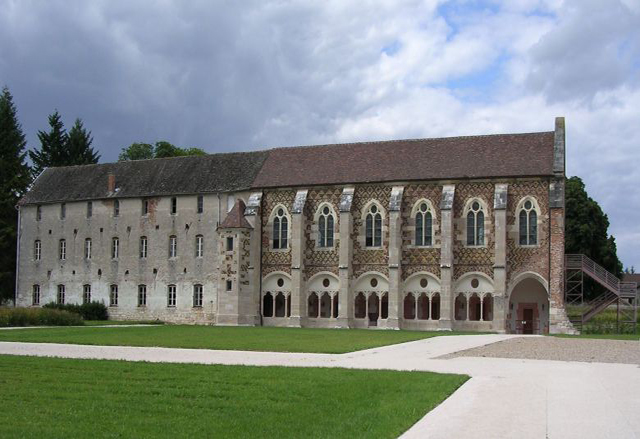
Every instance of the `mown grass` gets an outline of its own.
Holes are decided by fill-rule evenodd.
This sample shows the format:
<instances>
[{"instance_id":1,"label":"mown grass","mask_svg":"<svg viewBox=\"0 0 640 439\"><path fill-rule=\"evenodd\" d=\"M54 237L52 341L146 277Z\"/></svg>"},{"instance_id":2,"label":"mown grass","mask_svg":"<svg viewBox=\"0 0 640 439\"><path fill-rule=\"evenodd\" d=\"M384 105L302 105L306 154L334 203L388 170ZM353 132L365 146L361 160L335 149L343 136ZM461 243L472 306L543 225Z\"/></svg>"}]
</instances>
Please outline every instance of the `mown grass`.
<instances>
[{"instance_id":1,"label":"mown grass","mask_svg":"<svg viewBox=\"0 0 640 439\"><path fill-rule=\"evenodd\" d=\"M40 437L47 438L89 437L96 438L137 438L250 437L387 438L396 437L445 399L467 380L468 376L439 374L424 372L374 371L341 369L230 366L140 363L114 361L0 356L0 438Z\"/></svg>"},{"instance_id":2,"label":"mown grass","mask_svg":"<svg viewBox=\"0 0 640 439\"><path fill-rule=\"evenodd\" d=\"M439 335L454 335L462 333L407 331L314 329L299 328L251 327L224 327L181 325L158 325L152 326L113 328L56 328L20 329L9 331L0 331L0 341L60 343L99 345L159 347L259 351L320 353L343 353L428 338Z\"/></svg>"},{"instance_id":3,"label":"mown grass","mask_svg":"<svg viewBox=\"0 0 640 439\"><path fill-rule=\"evenodd\" d=\"M132 325L161 325L165 323L158 320L137 320L132 321L112 320L88 320L84 322L84 326L109 326Z\"/></svg>"}]
</instances>

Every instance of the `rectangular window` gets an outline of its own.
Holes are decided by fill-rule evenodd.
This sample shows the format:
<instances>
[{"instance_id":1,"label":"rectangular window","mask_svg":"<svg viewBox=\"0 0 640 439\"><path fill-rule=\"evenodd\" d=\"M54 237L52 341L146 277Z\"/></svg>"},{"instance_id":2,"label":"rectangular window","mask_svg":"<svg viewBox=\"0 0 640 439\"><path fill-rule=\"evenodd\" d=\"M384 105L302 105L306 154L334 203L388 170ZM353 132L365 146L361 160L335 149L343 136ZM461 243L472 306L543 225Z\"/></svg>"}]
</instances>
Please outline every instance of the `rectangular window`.
<instances>
[{"instance_id":1,"label":"rectangular window","mask_svg":"<svg viewBox=\"0 0 640 439\"><path fill-rule=\"evenodd\" d=\"M139 285L138 288L138 307L145 307L147 303L147 290L146 285Z\"/></svg>"},{"instance_id":2,"label":"rectangular window","mask_svg":"<svg viewBox=\"0 0 640 439\"><path fill-rule=\"evenodd\" d=\"M149 200L147 199L143 199L142 202L142 215L145 216L149 214Z\"/></svg>"},{"instance_id":3,"label":"rectangular window","mask_svg":"<svg viewBox=\"0 0 640 439\"><path fill-rule=\"evenodd\" d=\"M117 307L118 305L118 285L111 285L110 288L110 302L109 306L113 307Z\"/></svg>"},{"instance_id":4,"label":"rectangular window","mask_svg":"<svg viewBox=\"0 0 640 439\"><path fill-rule=\"evenodd\" d=\"M42 217L42 208L39 204L36 208L36 219L37 221L41 221Z\"/></svg>"},{"instance_id":5,"label":"rectangular window","mask_svg":"<svg viewBox=\"0 0 640 439\"><path fill-rule=\"evenodd\" d=\"M169 258L175 258L177 255L177 237L173 235L169 237Z\"/></svg>"},{"instance_id":6,"label":"rectangular window","mask_svg":"<svg viewBox=\"0 0 640 439\"><path fill-rule=\"evenodd\" d=\"M198 284L196 284L195 286L194 284L193 305L195 307L202 307L203 301L203 286Z\"/></svg>"},{"instance_id":7,"label":"rectangular window","mask_svg":"<svg viewBox=\"0 0 640 439\"><path fill-rule=\"evenodd\" d=\"M62 260L66 260L66 241L63 239L62 238L59 242L59 259Z\"/></svg>"},{"instance_id":8,"label":"rectangular window","mask_svg":"<svg viewBox=\"0 0 640 439\"><path fill-rule=\"evenodd\" d=\"M92 203L93 202L89 201L87 203L86 217L89 218L93 217L92 216Z\"/></svg>"},{"instance_id":9,"label":"rectangular window","mask_svg":"<svg viewBox=\"0 0 640 439\"><path fill-rule=\"evenodd\" d=\"M175 307L176 305L176 286L174 285L169 285L168 288L168 299L167 306L170 307Z\"/></svg>"},{"instance_id":10,"label":"rectangular window","mask_svg":"<svg viewBox=\"0 0 640 439\"><path fill-rule=\"evenodd\" d=\"M34 260L38 261L41 260L41 249L42 249L40 240L35 240L34 245Z\"/></svg>"},{"instance_id":11,"label":"rectangular window","mask_svg":"<svg viewBox=\"0 0 640 439\"><path fill-rule=\"evenodd\" d=\"M112 259L117 259L119 255L119 239L118 237L114 237L112 240L112 253L111 255Z\"/></svg>"},{"instance_id":12,"label":"rectangular window","mask_svg":"<svg viewBox=\"0 0 640 439\"><path fill-rule=\"evenodd\" d=\"M233 251L233 237L227 237L226 240L226 251Z\"/></svg>"},{"instance_id":13,"label":"rectangular window","mask_svg":"<svg viewBox=\"0 0 640 439\"><path fill-rule=\"evenodd\" d=\"M198 195L197 198L197 213L199 214L203 213L204 209L204 199L203 195Z\"/></svg>"},{"instance_id":14,"label":"rectangular window","mask_svg":"<svg viewBox=\"0 0 640 439\"><path fill-rule=\"evenodd\" d=\"M90 238L86 238L85 240L84 251L84 256L87 260L91 259L92 253L92 241Z\"/></svg>"},{"instance_id":15,"label":"rectangular window","mask_svg":"<svg viewBox=\"0 0 640 439\"><path fill-rule=\"evenodd\" d=\"M32 305L37 306L40 304L40 286L38 285L33 285L32 301Z\"/></svg>"},{"instance_id":16,"label":"rectangular window","mask_svg":"<svg viewBox=\"0 0 640 439\"><path fill-rule=\"evenodd\" d=\"M196 238L196 249L195 256L198 258L202 258L203 256L204 243L203 236L201 235L197 235Z\"/></svg>"},{"instance_id":17,"label":"rectangular window","mask_svg":"<svg viewBox=\"0 0 640 439\"><path fill-rule=\"evenodd\" d=\"M66 203L61 203L60 208L60 219L65 219L66 217Z\"/></svg>"},{"instance_id":18,"label":"rectangular window","mask_svg":"<svg viewBox=\"0 0 640 439\"><path fill-rule=\"evenodd\" d=\"M113 211L113 216L115 217L119 217L120 209L120 203L118 199L114 200Z\"/></svg>"},{"instance_id":19,"label":"rectangular window","mask_svg":"<svg viewBox=\"0 0 640 439\"><path fill-rule=\"evenodd\" d=\"M140 253L140 258L146 258L147 256L148 243L147 238L146 236L142 236L140 239L140 243L139 247Z\"/></svg>"},{"instance_id":20,"label":"rectangular window","mask_svg":"<svg viewBox=\"0 0 640 439\"><path fill-rule=\"evenodd\" d=\"M176 197L172 197L171 200L171 206L170 211L172 215L176 215L177 213L177 199Z\"/></svg>"},{"instance_id":21,"label":"rectangular window","mask_svg":"<svg viewBox=\"0 0 640 439\"><path fill-rule=\"evenodd\" d=\"M65 302L65 298L66 290L65 285L58 285L57 298L57 303L60 304L64 304Z\"/></svg>"},{"instance_id":22,"label":"rectangular window","mask_svg":"<svg viewBox=\"0 0 640 439\"><path fill-rule=\"evenodd\" d=\"M87 304L91 302L91 285L87 284L83 286L83 304Z\"/></svg>"},{"instance_id":23,"label":"rectangular window","mask_svg":"<svg viewBox=\"0 0 640 439\"><path fill-rule=\"evenodd\" d=\"M227 280L226 283L226 289L227 291L231 291L233 286L232 280Z\"/></svg>"}]
</instances>

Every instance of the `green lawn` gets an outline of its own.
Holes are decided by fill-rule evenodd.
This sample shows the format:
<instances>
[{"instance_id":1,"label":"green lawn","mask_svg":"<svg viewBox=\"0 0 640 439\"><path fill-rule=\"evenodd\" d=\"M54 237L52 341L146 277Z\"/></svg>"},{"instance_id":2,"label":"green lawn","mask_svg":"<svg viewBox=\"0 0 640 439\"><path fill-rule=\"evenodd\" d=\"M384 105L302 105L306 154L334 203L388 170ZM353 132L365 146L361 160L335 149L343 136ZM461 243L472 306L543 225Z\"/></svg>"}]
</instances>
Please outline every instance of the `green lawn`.
<instances>
[{"instance_id":1,"label":"green lawn","mask_svg":"<svg viewBox=\"0 0 640 439\"><path fill-rule=\"evenodd\" d=\"M165 323L163 322L154 320L146 321L142 320L138 321L132 321L110 320L85 320L84 323L85 326L108 326L131 325L160 325Z\"/></svg>"},{"instance_id":2,"label":"green lawn","mask_svg":"<svg viewBox=\"0 0 640 439\"><path fill-rule=\"evenodd\" d=\"M95 438L144 438L167 437L175 438L252 437L389 438L396 437L445 399L467 380L468 376L415 372L379 371L339 369L229 366L141 363L116 361L0 356L0 438L48 438L90 437Z\"/></svg>"},{"instance_id":3,"label":"green lawn","mask_svg":"<svg viewBox=\"0 0 640 439\"><path fill-rule=\"evenodd\" d=\"M381 330L356 330L256 327L225 327L182 325L159 325L154 326L124 327L120 328L74 327L23 329L0 331L0 341L43 342L100 345L135 346L150 346L182 348L290 352L325 353L343 353L428 338L434 336L461 333Z\"/></svg>"}]
</instances>

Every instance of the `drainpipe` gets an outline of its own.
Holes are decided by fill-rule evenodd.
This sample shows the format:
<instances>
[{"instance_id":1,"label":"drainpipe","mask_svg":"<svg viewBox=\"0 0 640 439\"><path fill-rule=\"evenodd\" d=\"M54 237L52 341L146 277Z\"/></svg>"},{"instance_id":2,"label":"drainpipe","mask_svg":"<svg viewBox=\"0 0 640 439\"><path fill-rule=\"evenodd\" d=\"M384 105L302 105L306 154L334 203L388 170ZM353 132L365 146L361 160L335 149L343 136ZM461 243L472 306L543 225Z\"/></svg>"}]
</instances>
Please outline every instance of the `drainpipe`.
<instances>
[{"instance_id":1,"label":"drainpipe","mask_svg":"<svg viewBox=\"0 0 640 439\"><path fill-rule=\"evenodd\" d=\"M21 211L19 205L16 205L15 207L18 213L17 229L16 250L16 274L14 294L14 309L17 305L17 300L19 281L19 274L20 254L21 220Z\"/></svg>"}]
</instances>

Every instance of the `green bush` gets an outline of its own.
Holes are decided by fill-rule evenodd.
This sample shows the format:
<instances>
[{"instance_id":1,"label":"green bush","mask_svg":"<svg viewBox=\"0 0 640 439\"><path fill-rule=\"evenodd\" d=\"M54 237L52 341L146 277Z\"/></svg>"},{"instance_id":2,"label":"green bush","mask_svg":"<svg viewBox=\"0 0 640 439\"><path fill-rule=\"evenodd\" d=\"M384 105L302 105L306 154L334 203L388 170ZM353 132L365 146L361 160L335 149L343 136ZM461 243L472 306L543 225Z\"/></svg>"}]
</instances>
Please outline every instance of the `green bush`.
<instances>
[{"instance_id":1,"label":"green bush","mask_svg":"<svg viewBox=\"0 0 640 439\"><path fill-rule=\"evenodd\" d=\"M33 326L80 326L84 324L83 320L78 314L56 309L32 308L0 308L0 327Z\"/></svg>"},{"instance_id":2,"label":"green bush","mask_svg":"<svg viewBox=\"0 0 640 439\"><path fill-rule=\"evenodd\" d=\"M85 320L108 320L108 313L107 308L102 302L91 302L80 305L76 304L57 304L52 302L44 305L44 308L62 310L78 314Z\"/></svg>"}]
</instances>

